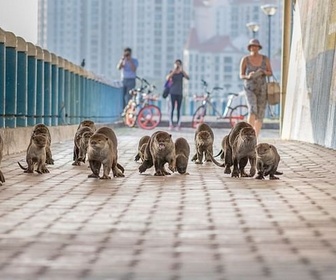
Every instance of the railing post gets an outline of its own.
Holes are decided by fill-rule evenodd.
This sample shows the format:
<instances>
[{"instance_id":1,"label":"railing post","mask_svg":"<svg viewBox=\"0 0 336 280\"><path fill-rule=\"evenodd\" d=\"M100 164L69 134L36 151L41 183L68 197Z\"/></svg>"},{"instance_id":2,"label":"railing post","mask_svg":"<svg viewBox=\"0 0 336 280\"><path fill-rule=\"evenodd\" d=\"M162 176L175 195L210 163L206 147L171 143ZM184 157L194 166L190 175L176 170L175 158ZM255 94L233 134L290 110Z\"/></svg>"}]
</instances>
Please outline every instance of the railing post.
<instances>
[{"instance_id":1,"label":"railing post","mask_svg":"<svg viewBox=\"0 0 336 280\"><path fill-rule=\"evenodd\" d=\"M28 92L27 101L27 112L28 116L27 121L28 126L34 126L36 123L36 94L37 72L37 51L36 47L32 43L28 43L28 84L27 88Z\"/></svg>"},{"instance_id":2,"label":"railing post","mask_svg":"<svg viewBox=\"0 0 336 280\"><path fill-rule=\"evenodd\" d=\"M65 68L65 62L63 58L59 57L58 58L58 63L59 67L58 72L58 116L58 124L62 124L62 125L66 124L65 115L65 109L64 90L65 84L64 79L65 75L65 71L64 66Z\"/></svg>"},{"instance_id":3,"label":"railing post","mask_svg":"<svg viewBox=\"0 0 336 280\"><path fill-rule=\"evenodd\" d=\"M70 82L69 103L69 114L70 120L69 118L70 124L75 124L75 113L76 115L75 108L75 94L76 90L75 77L75 68L74 64L70 63Z\"/></svg>"},{"instance_id":4,"label":"railing post","mask_svg":"<svg viewBox=\"0 0 336 280\"><path fill-rule=\"evenodd\" d=\"M86 81L85 72L83 68L81 68L80 71L80 86L81 84L80 100L79 105L80 103L80 120L82 119L86 119L86 110L85 106L86 98Z\"/></svg>"},{"instance_id":5,"label":"railing post","mask_svg":"<svg viewBox=\"0 0 336 280\"><path fill-rule=\"evenodd\" d=\"M10 32L6 32L6 68L5 72L6 78L6 87L5 92L6 90L5 101L5 127L16 128L16 117L17 95L17 53L16 49L17 45L17 39L15 35Z\"/></svg>"},{"instance_id":6,"label":"railing post","mask_svg":"<svg viewBox=\"0 0 336 280\"><path fill-rule=\"evenodd\" d=\"M67 125L68 123L69 125L70 121L69 117L71 113L70 110L70 94L71 90L70 83L70 62L66 60L65 61L64 85L64 104L65 120Z\"/></svg>"},{"instance_id":7,"label":"railing post","mask_svg":"<svg viewBox=\"0 0 336 280\"><path fill-rule=\"evenodd\" d=\"M44 103L43 101L44 107L44 124L48 126L52 125L51 124L51 73L51 54L47 50L43 50L44 54Z\"/></svg>"},{"instance_id":8,"label":"railing post","mask_svg":"<svg viewBox=\"0 0 336 280\"><path fill-rule=\"evenodd\" d=\"M58 109L59 89L59 73L58 58L55 54L51 54L52 58L51 63L52 63L52 67L51 80L52 78L51 85L52 99L51 101L52 105L51 105L52 125L57 127L58 123Z\"/></svg>"},{"instance_id":9,"label":"railing post","mask_svg":"<svg viewBox=\"0 0 336 280\"><path fill-rule=\"evenodd\" d=\"M80 107L81 91L81 87L79 75L80 71L80 67L75 65L74 70L75 89L74 94L75 99L74 108L74 114L75 118L74 119L74 123L76 124L80 122Z\"/></svg>"},{"instance_id":10,"label":"railing post","mask_svg":"<svg viewBox=\"0 0 336 280\"><path fill-rule=\"evenodd\" d=\"M44 123L44 91L44 60L44 52L40 47L36 47L37 49L37 81L36 102L36 122L39 123Z\"/></svg>"},{"instance_id":11,"label":"railing post","mask_svg":"<svg viewBox=\"0 0 336 280\"><path fill-rule=\"evenodd\" d=\"M5 113L5 71L6 57L6 53L5 44L6 40L5 31L3 31L0 27L0 127L4 127L4 117L3 117Z\"/></svg>"},{"instance_id":12,"label":"railing post","mask_svg":"<svg viewBox=\"0 0 336 280\"><path fill-rule=\"evenodd\" d=\"M17 65L18 66L17 71L17 116L16 125L20 127L26 127L27 125L27 96L28 64L27 56L28 46L26 42L23 38L19 37L17 39L18 62Z\"/></svg>"}]
</instances>

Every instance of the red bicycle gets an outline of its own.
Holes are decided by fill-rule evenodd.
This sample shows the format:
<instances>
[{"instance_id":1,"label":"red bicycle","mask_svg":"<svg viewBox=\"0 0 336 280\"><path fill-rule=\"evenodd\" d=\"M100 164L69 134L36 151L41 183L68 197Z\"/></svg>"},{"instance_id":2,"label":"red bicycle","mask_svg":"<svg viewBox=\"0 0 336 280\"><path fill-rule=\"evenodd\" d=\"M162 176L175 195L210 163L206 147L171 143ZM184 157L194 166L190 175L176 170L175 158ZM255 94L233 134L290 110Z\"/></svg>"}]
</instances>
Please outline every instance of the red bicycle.
<instances>
[{"instance_id":1,"label":"red bicycle","mask_svg":"<svg viewBox=\"0 0 336 280\"><path fill-rule=\"evenodd\" d=\"M140 128L149 130L154 128L158 126L161 121L162 114L159 107L151 103L154 101L158 101L158 96L152 95L153 90L154 92L155 86L150 84L143 78L136 77L142 82L140 88L134 89L130 91L132 98L128 103L124 109L124 114L123 112L125 126L134 127L136 123Z\"/></svg>"},{"instance_id":2,"label":"red bicycle","mask_svg":"<svg viewBox=\"0 0 336 280\"><path fill-rule=\"evenodd\" d=\"M224 89L220 87L214 87L211 92L207 90L208 86L206 81L202 80L203 85L205 94L201 96L194 96L194 100L198 101L202 101L202 105L197 108L193 115L192 122L192 127L195 128L201 123L204 123L207 112L207 107L210 106L213 110L218 119L228 119L230 124L232 127L238 122L247 120L248 111L248 107L245 105L237 105L233 107L234 99L238 97L245 96L244 92L238 93L228 93L227 103L223 113L220 113L211 101L210 94L215 91L222 90Z\"/></svg>"}]
</instances>

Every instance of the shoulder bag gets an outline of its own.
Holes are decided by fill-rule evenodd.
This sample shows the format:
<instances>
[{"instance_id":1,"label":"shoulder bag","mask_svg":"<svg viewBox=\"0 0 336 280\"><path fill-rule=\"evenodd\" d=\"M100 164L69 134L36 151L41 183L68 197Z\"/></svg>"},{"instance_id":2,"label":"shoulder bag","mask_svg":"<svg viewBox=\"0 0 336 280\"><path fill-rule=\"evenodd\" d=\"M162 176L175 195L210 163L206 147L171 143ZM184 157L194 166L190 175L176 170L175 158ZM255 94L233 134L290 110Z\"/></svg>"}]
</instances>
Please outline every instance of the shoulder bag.
<instances>
[{"instance_id":1,"label":"shoulder bag","mask_svg":"<svg viewBox=\"0 0 336 280\"><path fill-rule=\"evenodd\" d=\"M167 80L164 85L164 88L162 96L163 98L167 98L169 94L172 83L172 80L170 79L171 80Z\"/></svg>"},{"instance_id":2,"label":"shoulder bag","mask_svg":"<svg viewBox=\"0 0 336 280\"><path fill-rule=\"evenodd\" d=\"M273 80L272 82L269 77L268 80L266 84L267 88L267 100L269 105L276 105L280 103L280 85L279 83L274 76L272 76Z\"/></svg>"}]
</instances>

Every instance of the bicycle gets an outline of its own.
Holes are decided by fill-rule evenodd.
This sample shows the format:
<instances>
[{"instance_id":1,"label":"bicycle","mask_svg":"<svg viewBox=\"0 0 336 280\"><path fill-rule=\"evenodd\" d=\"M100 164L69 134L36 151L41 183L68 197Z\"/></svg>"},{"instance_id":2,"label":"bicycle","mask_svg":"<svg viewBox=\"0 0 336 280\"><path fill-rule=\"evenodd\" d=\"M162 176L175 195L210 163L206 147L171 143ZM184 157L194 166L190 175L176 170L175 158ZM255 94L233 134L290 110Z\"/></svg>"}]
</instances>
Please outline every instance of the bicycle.
<instances>
[{"instance_id":1,"label":"bicycle","mask_svg":"<svg viewBox=\"0 0 336 280\"><path fill-rule=\"evenodd\" d=\"M239 105L232 107L234 99L238 97L245 96L244 92L236 93L228 93L227 103L225 108L223 114L220 113L215 106L211 102L210 96L214 91L223 90L223 88L219 87L215 87L210 91L208 91L208 84L206 81L202 80L205 95L201 96L194 96L194 100L198 101L202 101L202 105L197 108L193 115L192 122L192 127L195 128L201 123L204 123L204 120L207 113L207 107L210 106L213 110L217 117L217 119L228 119L232 127L238 122L242 121L246 121L248 113L248 107L245 105Z\"/></svg>"},{"instance_id":2,"label":"bicycle","mask_svg":"<svg viewBox=\"0 0 336 280\"><path fill-rule=\"evenodd\" d=\"M161 121L162 114L159 107L152 104L152 102L158 100L158 96L151 95L155 88L155 86L149 83L143 78L136 77L141 83L140 88L136 88L132 89L129 93L133 96L124 109L123 113L125 126L134 127L136 123L140 128L149 130L154 128L158 126Z\"/></svg>"}]
</instances>

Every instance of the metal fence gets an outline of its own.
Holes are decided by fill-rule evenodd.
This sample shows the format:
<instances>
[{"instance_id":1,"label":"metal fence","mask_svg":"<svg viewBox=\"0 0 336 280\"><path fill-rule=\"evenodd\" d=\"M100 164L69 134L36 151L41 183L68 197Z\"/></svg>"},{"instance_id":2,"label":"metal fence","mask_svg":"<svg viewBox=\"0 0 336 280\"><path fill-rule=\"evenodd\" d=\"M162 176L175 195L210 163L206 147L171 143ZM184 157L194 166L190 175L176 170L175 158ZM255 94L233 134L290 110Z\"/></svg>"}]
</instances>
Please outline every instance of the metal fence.
<instances>
[{"instance_id":1,"label":"metal fence","mask_svg":"<svg viewBox=\"0 0 336 280\"><path fill-rule=\"evenodd\" d=\"M122 93L121 89L108 84L92 73L48 51L30 43L12 33L0 29L0 127L7 127L12 128L30 126L41 123L51 126L79 123L82 119L90 119L98 123L106 123L111 122L119 118L122 111Z\"/></svg>"}]
</instances>

